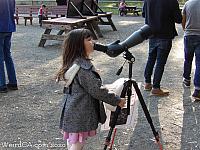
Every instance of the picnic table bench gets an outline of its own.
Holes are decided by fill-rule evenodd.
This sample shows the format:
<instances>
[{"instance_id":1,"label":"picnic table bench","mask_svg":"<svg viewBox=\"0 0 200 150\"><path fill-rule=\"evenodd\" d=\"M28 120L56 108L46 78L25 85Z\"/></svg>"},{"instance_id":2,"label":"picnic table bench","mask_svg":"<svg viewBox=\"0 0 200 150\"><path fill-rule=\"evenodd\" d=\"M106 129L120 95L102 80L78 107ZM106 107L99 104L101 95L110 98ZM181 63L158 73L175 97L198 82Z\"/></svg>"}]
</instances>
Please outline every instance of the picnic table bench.
<instances>
[{"instance_id":1,"label":"picnic table bench","mask_svg":"<svg viewBox=\"0 0 200 150\"><path fill-rule=\"evenodd\" d=\"M63 17L47 20L43 20L42 23L42 27L46 29L45 30L41 37L40 41L38 46L43 48L47 40L64 40L65 37L66 36L61 34L66 33L73 29L86 27L87 28L93 33L94 37L94 39L98 39L98 37L103 37L103 36L98 26L97 20L98 18L98 16L84 16L87 17L83 19L79 18L69 18ZM53 29L56 29L60 31L55 35L51 34L50 34Z\"/></svg>"},{"instance_id":2,"label":"picnic table bench","mask_svg":"<svg viewBox=\"0 0 200 150\"><path fill-rule=\"evenodd\" d=\"M128 14L129 13L133 13L131 14L139 16L139 12L143 11L141 10L143 9L136 7L138 6L126 6L125 8Z\"/></svg>"},{"instance_id":3,"label":"picnic table bench","mask_svg":"<svg viewBox=\"0 0 200 150\"><path fill-rule=\"evenodd\" d=\"M25 22L25 26L27 25L27 21L29 20L31 25L32 25L32 22L33 18L38 18L38 11L40 7L40 6L24 5L16 5L15 16L15 18L18 25L19 23L19 17L24 18ZM48 6L46 9L45 15L49 18L52 18L50 19L61 17L62 15L66 15L67 8L68 7L64 5L62 6Z\"/></svg>"},{"instance_id":4,"label":"picnic table bench","mask_svg":"<svg viewBox=\"0 0 200 150\"><path fill-rule=\"evenodd\" d=\"M27 25L27 21L29 20L31 25L32 25L32 22L33 18L38 18L38 11L40 6L36 6L24 5L16 5L15 12L15 17L17 24L19 24L19 20L20 16L22 18L24 18L25 23L24 21L25 26Z\"/></svg>"}]
</instances>

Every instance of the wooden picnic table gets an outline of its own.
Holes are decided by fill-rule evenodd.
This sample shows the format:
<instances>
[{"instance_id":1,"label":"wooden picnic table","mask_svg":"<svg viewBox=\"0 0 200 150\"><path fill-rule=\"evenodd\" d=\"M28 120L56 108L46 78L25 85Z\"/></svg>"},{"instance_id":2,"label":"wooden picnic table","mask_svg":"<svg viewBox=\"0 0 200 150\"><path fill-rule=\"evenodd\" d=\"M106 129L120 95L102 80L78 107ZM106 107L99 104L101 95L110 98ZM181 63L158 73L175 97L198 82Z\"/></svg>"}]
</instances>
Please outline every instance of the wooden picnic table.
<instances>
[{"instance_id":1,"label":"wooden picnic table","mask_svg":"<svg viewBox=\"0 0 200 150\"><path fill-rule=\"evenodd\" d=\"M139 12L142 10L140 9L136 6L126 6L126 9L128 13L129 13L137 14L139 17Z\"/></svg>"},{"instance_id":2,"label":"wooden picnic table","mask_svg":"<svg viewBox=\"0 0 200 150\"><path fill-rule=\"evenodd\" d=\"M78 18L68 18L64 17L47 20L43 20L42 23L42 27L46 29L45 30L41 37L38 47L44 47L46 40L64 40L64 39L66 35L63 35L63 33L66 33L73 29L86 27L87 28L93 33L94 37L94 39L98 39L98 37L103 37L103 36L98 25L98 16L83 16L85 17L84 19ZM50 34L52 30L52 29L56 29L60 31L55 35L51 34Z\"/></svg>"}]
</instances>

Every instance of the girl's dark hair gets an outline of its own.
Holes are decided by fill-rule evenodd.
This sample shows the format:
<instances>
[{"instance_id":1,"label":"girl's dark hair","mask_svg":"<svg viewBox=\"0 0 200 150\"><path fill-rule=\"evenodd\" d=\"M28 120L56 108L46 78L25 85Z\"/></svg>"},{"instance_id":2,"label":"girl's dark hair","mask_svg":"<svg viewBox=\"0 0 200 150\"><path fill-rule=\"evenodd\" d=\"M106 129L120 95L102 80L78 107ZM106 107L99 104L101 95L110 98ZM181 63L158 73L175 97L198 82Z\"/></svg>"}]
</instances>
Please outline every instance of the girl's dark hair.
<instances>
[{"instance_id":1,"label":"girl's dark hair","mask_svg":"<svg viewBox=\"0 0 200 150\"><path fill-rule=\"evenodd\" d=\"M44 4L42 4L42 7L46 8L46 5Z\"/></svg>"},{"instance_id":2,"label":"girl's dark hair","mask_svg":"<svg viewBox=\"0 0 200 150\"><path fill-rule=\"evenodd\" d=\"M90 30L86 29L75 29L71 31L67 34L65 41L63 43L63 49L62 62L62 66L58 73L57 74L56 79L57 77L57 81L64 80L65 80L64 75L65 73L69 68L72 64L76 58L86 58L88 57L84 49L84 39L91 37L92 37L92 34Z\"/></svg>"}]
</instances>

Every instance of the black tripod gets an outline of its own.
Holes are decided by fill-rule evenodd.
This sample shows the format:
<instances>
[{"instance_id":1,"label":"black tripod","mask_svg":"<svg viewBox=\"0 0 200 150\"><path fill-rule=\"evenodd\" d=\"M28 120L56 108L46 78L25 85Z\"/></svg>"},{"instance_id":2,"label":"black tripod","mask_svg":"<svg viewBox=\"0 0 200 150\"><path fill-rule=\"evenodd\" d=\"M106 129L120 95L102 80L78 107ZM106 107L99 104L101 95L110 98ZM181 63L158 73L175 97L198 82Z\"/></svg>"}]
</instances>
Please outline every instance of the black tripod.
<instances>
[{"instance_id":1,"label":"black tripod","mask_svg":"<svg viewBox=\"0 0 200 150\"><path fill-rule=\"evenodd\" d=\"M132 92L132 84L136 92L141 105L147 119L148 123L149 123L153 133L155 137L155 139L158 144L160 148L160 150L162 150L162 146L160 143L159 139L159 135L157 131L156 131L151 118L150 114L144 101L143 97L139 88L136 82L132 78L132 66L135 60L135 58L127 49L124 53L124 56L123 56L127 61L128 59L129 67L129 78L124 84L123 90L122 90L121 94L121 98L123 98L127 97L127 115L131 114L130 113L130 104ZM106 138L104 146L104 150L106 150L110 143L111 138L112 134L113 131L117 122L118 117L121 111L121 107L117 106L115 113L114 111L114 116L111 121L110 124L110 129L107 137ZM121 75L120 74L123 68L123 66L122 66L117 73L117 75Z\"/></svg>"}]
</instances>

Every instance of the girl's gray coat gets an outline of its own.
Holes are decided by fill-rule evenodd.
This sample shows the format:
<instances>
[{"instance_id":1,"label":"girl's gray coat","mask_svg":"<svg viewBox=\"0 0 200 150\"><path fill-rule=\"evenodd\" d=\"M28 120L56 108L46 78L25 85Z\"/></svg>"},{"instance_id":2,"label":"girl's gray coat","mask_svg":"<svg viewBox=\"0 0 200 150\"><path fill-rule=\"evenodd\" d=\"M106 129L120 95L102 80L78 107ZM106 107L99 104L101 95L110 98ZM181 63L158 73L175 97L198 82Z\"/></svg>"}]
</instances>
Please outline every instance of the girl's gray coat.
<instances>
[{"instance_id":1,"label":"girl's gray coat","mask_svg":"<svg viewBox=\"0 0 200 150\"><path fill-rule=\"evenodd\" d=\"M69 88L65 91L67 91L64 96L64 104L61 116L60 124L60 128L66 132L72 133L83 132L97 129L98 125L98 118L97 113L95 109L95 101L100 100L112 105L115 106L119 103L120 99L121 98L113 93L109 93L107 89L102 86L102 82L99 76L90 60L83 59L79 58L74 63L79 64L80 68L74 79L72 83L72 87L71 94L69 94Z\"/></svg>"}]
</instances>

